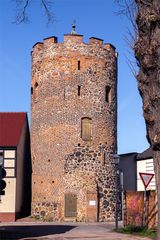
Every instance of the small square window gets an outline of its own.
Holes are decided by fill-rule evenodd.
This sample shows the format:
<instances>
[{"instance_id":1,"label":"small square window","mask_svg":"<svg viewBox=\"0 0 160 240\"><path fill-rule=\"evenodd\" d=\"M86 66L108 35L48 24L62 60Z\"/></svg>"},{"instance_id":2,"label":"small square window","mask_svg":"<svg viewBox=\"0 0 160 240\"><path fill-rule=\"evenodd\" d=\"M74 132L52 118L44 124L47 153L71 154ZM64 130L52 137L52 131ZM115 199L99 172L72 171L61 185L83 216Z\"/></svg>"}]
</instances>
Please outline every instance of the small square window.
<instances>
[{"instance_id":1,"label":"small square window","mask_svg":"<svg viewBox=\"0 0 160 240\"><path fill-rule=\"evenodd\" d=\"M4 158L15 158L15 150L5 150L4 153Z\"/></svg>"},{"instance_id":2,"label":"small square window","mask_svg":"<svg viewBox=\"0 0 160 240\"><path fill-rule=\"evenodd\" d=\"M14 159L5 159L4 164L4 168L7 167L13 167L14 168L15 167L15 163Z\"/></svg>"},{"instance_id":3,"label":"small square window","mask_svg":"<svg viewBox=\"0 0 160 240\"><path fill-rule=\"evenodd\" d=\"M6 177L15 177L15 169L11 169L13 168L9 169L11 168L5 168L6 172Z\"/></svg>"}]
</instances>

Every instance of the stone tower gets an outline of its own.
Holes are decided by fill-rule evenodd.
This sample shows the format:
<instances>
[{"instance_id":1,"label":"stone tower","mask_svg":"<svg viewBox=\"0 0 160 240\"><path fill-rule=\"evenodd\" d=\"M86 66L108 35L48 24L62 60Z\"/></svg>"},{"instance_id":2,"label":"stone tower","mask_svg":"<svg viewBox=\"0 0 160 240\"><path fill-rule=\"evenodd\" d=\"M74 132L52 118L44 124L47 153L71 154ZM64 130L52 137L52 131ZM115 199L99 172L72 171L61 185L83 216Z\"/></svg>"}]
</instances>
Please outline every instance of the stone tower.
<instances>
[{"instance_id":1,"label":"stone tower","mask_svg":"<svg viewBox=\"0 0 160 240\"><path fill-rule=\"evenodd\" d=\"M32 97L31 124L32 164L33 175L32 180L32 215L48 220L59 221L69 220L82 221L104 221L113 220L115 215L115 166L113 163L113 154L116 153L117 143L117 54L114 47L110 44L103 44L103 40L93 37L90 38L89 43L83 43L83 36L75 33L64 35L64 43L58 43L56 37L52 37L44 39L43 43L37 43L33 46L32 57L32 70L31 93Z\"/></svg>"}]
</instances>

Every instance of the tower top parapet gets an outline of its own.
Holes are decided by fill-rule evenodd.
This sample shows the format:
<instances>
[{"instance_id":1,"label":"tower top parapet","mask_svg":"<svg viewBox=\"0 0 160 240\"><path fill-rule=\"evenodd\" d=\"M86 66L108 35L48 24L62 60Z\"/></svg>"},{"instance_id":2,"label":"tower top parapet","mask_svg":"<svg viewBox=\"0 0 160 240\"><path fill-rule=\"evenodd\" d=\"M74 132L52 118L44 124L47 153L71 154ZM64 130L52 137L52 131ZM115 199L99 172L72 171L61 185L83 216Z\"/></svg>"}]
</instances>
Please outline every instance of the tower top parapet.
<instances>
[{"instance_id":1,"label":"tower top parapet","mask_svg":"<svg viewBox=\"0 0 160 240\"><path fill-rule=\"evenodd\" d=\"M88 45L92 44L101 46L109 50L111 48L112 50L116 50L116 49L113 44L108 43L104 43L102 39L95 37L91 37L89 38L89 42L87 43L83 42L83 35L79 34L75 34L69 33L71 34L64 34L64 43L69 41L75 43L79 44L82 43L86 45L86 44ZM38 42L33 45L33 48L37 47L38 44L38 46L41 45L46 44L48 43L49 45L54 44L63 44L63 42L58 42L58 38L56 36L53 36L49 37L45 38L44 37L43 42Z\"/></svg>"},{"instance_id":2,"label":"tower top parapet","mask_svg":"<svg viewBox=\"0 0 160 240\"><path fill-rule=\"evenodd\" d=\"M79 43L83 43L83 35L75 34L64 34L64 43L69 41L72 42L79 44Z\"/></svg>"},{"instance_id":3,"label":"tower top parapet","mask_svg":"<svg viewBox=\"0 0 160 240\"><path fill-rule=\"evenodd\" d=\"M43 42L38 42L35 44L34 45L32 51L32 56L38 56L41 58L44 52L46 52L47 49L51 49L49 51L52 49L56 48L57 49L62 49L64 45L70 46L72 50L83 48L90 48L95 47L95 50L96 48L98 52L101 48L101 51L105 52L105 54L108 54L109 52L117 57L118 55L116 51L116 49L112 44L108 43L104 43L102 39L95 37L91 37L90 36L88 44L83 41L83 35L78 34L74 33L75 34L72 33L68 34L64 34L64 41L62 42L58 42L58 38L55 36L44 38Z\"/></svg>"},{"instance_id":4,"label":"tower top parapet","mask_svg":"<svg viewBox=\"0 0 160 240\"><path fill-rule=\"evenodd\" d=\"M94 37L90 37L89 40L89 44L94 44L103 45L103 40L99 38Z\"/></svg>"}]
</instances>

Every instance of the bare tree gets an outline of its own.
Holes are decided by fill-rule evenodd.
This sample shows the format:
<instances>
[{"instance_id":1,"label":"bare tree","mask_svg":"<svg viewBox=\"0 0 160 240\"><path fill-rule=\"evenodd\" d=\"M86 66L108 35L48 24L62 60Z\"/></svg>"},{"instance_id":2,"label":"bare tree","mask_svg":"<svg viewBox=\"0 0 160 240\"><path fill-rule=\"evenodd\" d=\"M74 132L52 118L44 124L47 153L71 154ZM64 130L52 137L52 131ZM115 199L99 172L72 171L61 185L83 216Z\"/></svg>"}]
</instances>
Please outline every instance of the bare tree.
<instances>
[{"instance_id":1,"label":"bare tree","mask_svg":"<svg viewBox=\"0 0 160 240\"><path fill-rule=\"evenodd\" d=\"M158 234L157 239L160 239L160 4L159 0L135 0L138 8L137 16L136 20L138 28L138 34L137 39L135 43L135 56L139 63L139 72L137 76L138 84L139 91L142 98L143 104L143 112L147 130L147 138L153 150L153 154L155 171L158 205Z\"/></svg>"},{"instance_id":2,"label":"bare tree","mask_svg":"<svg viewBox=\"0 0 160 240\"><path fill-rule=\"evenodd\" d=\"M115 1L118 6L118 11L116 13L119 15L123 15L128 18L129 21L131 22L133 30L134 30L134 34L136 37L137 33L137 25L135 19L136 19L137 11L137 5L136 5L134 0L115 0ZM133 31L131 31L130 32L133 36Z\"/></svg>"},{"instance_id":3,"label":"bare tree","mask_svg":"<svg viewBox=\"0 0 160 240\"><path fill-rule=\"evenodd\" d=\"M32 5L35 0L12 0L15 2L16 6L16 11L14 23L19 24L23 23L27 23L29 21L28 16L28 11L29 9ZM54 20L54 16L52 8L54 0L38 0L46 16L48 24L53 22Z\"/></svg>"},{"instance_id":4,"label":"bare tree","mask_svg":"<svg viewBox=\"0 0 160 240\"><path fill-rule=\"evenodd\" d=\"M123 14L128 17L131 21L133 26L134 32L133 45L132 45L139 69L139 71L136 77L138 82L138 87L143 103L143 113L146 125L147 133L147 138L153 150L154 165L155 171L157 193L158 205L158 234L157 239L160 239L160 4L159 0L116 0L120 8L119 14Z\"/></svg>"}]
</instances>

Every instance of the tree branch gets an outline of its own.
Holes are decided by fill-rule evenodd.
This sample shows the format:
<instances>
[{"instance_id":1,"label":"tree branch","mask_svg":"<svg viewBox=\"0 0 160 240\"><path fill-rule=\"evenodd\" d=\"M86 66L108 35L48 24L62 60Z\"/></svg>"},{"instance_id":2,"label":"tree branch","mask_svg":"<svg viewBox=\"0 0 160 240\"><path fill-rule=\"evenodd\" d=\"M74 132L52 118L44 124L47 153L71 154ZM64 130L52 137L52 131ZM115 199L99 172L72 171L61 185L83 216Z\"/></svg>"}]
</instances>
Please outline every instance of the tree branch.
<instances>
[{"instance_id":1,"label":"tree branch","mask_svg":"<svg viewBox=\"0 0 160 240\"><path fill-rule=\"evenodd\" d=\"M137 71L136 64L139 68L139 65L137 61L134 61L134 48L136 40L137 40L138 32L136 21L137 11L137 6L135 2L135 0L115 0L115 2L118 6L118 10L119 9L116 13L118 15L124 15L130 22L132 26L132 30L129 30L128 28L128 33L126 38L125 36L125 40L131 51L131 58L132 60L127 59L127 62L134 76L135 77L136 77Z\"/></svg>"},{"instance_id":2,"label":"tree branch","mask_svg":"<svg viewBox=\"0 0 160 240\"><path fill-rule=\"evenodd\" d=\"M54 15L52 11L51 12L53 1L45 0L41 0L41 3L44 8L45 12L46 15L48 20L48 24L53 22L54 20Z\"/></svg>"},{"instance_id":3,"label":"tree branch","mask_svg":"<svg viewBox=\"0 0 160 240\"><path fill-rule=\"evenodd\" d=\"M13 23L19 24L23 23L27 23L29 21L28 16L28 9L30 5L35 1L33 0L12 0L15 2L16 6L16 12L15 21ZM54 22L54 16L52 10L52 5L54 0L38 0L41 6L44 10L45 14L46 15L48 24Z\"/></svg>"},{"instance_id":4,"label":"tree branch","mask_svg":"<svg viewBox=\"0 0 160 240\"><path fill-rule=\"evenodd\" d=\"M19 24L23 22L25 23L28 22L27 9L31 0L16 0L16 17L14 22L13 23Z\"/></svg>"}]
</instances>

